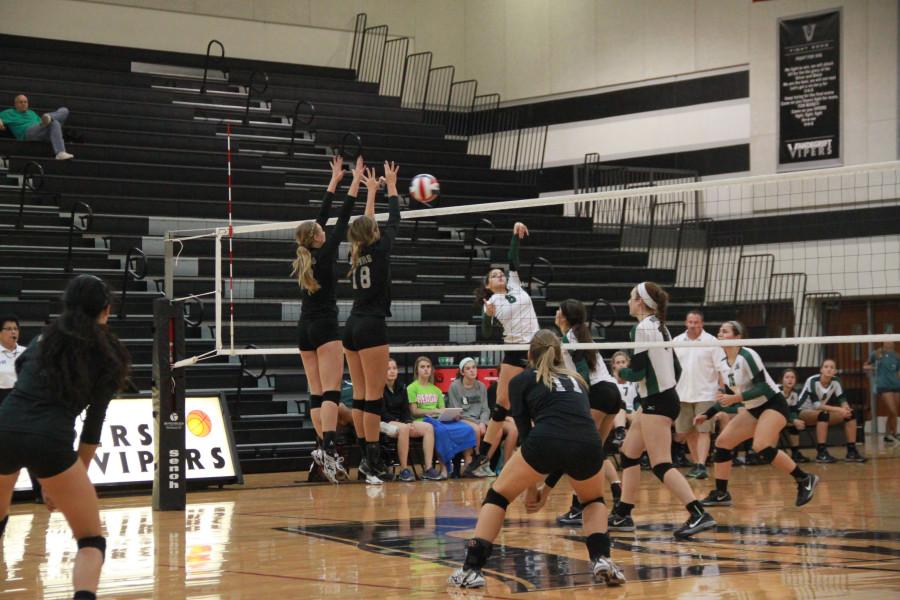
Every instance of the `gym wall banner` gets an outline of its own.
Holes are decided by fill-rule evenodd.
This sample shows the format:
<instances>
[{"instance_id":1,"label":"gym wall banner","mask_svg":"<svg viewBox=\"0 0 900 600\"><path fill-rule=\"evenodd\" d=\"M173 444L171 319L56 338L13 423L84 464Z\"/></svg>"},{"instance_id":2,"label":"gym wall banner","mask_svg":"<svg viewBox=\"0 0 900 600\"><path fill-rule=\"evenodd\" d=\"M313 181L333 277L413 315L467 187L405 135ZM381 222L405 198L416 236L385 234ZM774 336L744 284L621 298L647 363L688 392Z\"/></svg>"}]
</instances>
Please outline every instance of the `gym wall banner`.
<instances>
[{"instance_id":1,"label":"gym wall banner","mask_svg":"<svg viewBox=\"0 0 900 600\"><path fill-rule=\"evenodd\" d=\"M154 453L152 399L148 397L136 398L114 398L110 403L102 430L101 443L87 472L93 484L100 486L112 486L124 484L153 483ZM230 419L221 397L186 397L186 463L188 480L215 483L237 483L242 479L233 441ZM24 468L15 486L14 491L30 490L32 486ZM80 435L83 416L76 421L76 432ZM75 449L79 445L76 435Z\"/></svg>"},{"instance_id":2,"label":"gym wall banner","mask_svg":"<svg viewBox=\"0 0 900 600\"><path fill-rule=\"evenodd\" d=\"M778 143L779 171L836 166L842 164L840 149L840 28L841 14L839 10L779 19L779 139Z\"/></svg>"}]
</instances>

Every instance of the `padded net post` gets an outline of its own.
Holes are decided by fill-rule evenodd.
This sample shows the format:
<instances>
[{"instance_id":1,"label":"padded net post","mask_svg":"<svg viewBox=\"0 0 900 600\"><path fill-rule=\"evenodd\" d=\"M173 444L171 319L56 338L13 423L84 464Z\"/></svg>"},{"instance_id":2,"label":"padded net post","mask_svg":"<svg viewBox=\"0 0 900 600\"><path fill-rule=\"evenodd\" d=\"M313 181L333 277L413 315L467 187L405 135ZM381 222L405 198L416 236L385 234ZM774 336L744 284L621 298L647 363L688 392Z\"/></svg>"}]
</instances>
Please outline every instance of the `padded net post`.
<instances>
[{"instance_id":1,"label":"padded net post","mask_svg":"<svg viewBox=\"0 0 900 600\"><path fill-rule=\"evenodd\" d=\"M172 511L185 509L186 503L185 418L185 385L183 368L172 369L172 365L185 357L184 301L173 301L167 298L158 298L154 302L153 394L155 462L152 499L154 510Z\"/></svg>"}]
</instances>

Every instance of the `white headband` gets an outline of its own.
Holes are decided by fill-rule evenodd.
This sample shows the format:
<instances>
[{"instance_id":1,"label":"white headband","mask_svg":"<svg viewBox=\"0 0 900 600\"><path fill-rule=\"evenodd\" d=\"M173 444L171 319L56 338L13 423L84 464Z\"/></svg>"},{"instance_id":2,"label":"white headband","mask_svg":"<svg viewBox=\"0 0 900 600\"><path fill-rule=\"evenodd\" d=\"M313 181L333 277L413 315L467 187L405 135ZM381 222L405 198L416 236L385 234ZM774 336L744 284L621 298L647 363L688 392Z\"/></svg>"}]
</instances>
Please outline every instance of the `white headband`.
<instances>
[{"instance_id":1,"label":"white headband","mask_svg":"<svg viewBox=\"0 0 900 600\"><path fill-rule=\"evenodd\" d=\"M637 286L637 290L640 297L644 303L647 307L654 310L657 309L657 304L648 293L644 281Z\"/></svg>"}]
</instances>

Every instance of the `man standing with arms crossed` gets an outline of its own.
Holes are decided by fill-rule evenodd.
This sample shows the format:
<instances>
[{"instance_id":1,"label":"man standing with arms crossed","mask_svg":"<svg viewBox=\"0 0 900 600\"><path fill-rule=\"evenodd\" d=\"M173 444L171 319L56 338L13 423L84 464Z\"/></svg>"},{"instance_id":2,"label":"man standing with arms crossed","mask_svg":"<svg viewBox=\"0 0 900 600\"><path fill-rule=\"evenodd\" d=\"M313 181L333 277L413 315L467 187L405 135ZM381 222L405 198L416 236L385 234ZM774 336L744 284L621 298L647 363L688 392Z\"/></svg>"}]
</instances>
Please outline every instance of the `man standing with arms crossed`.
<instances>
[{"instance_id":1,"label":"man standing with arms crossed","mask_svg":"<svg viewBox=\"0 0 900 600\"><path fill-rule=\"evenodd\" d=\"M676 347L675 352L682 368L682 373L676 387L681 404L680 413L675 422L676 441L681 442L687 441L691 456L696 464L686 477L704 479L708 477L706 463L710 448L710 434L713 423L708 421L698 426L693 425L694 417L703 413L714 404L718 386L717 362L722 359L722 350L718 347L702 347L694 348ZM673 339L676 341L701 342L715 341L716 337L703 330L704 321L703 314L698 310L691 310L687 315L685 321L686 331Z\"/></svg>"}]
</instances>

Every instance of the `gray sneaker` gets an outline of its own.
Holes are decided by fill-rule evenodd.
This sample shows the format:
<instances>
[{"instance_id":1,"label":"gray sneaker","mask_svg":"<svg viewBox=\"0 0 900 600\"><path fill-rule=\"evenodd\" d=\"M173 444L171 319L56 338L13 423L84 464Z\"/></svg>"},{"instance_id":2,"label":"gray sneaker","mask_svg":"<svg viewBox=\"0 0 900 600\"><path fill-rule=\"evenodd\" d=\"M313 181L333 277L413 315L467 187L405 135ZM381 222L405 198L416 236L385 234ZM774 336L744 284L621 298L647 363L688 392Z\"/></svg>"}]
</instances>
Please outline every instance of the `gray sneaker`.
<instances>
[{"instance_id":1,"label":"gray sneaker","mask_svg":"<svg viewBox=\"0 0 900 600\"><path fill-rule=\"evenodd\" d=\"M444 479L444 477L441 472L436 469L432 467L425 471L422 477L423 479L433 481L438 481Z\"/></svg>"},{"instance_id":2,"label":"gray sneaker","mask_svg":"<svg viewBox=\"0 0 900 600\"><path fill-rule=\"evenodd\" d=\"M462 588L475 588L484 587L485 581L483 574L480 570L468 569L464 567L459 567L448 579L448 584Z\"/></svg>"},{"instance_id":3,"label":"gray sneaker","mask_svg":"<svg viewBox=\"0 0 900 600\"><path fill-rule=\"evenodd\" d=\"M626 582L625 576L619 567L613 562L611 558L605 557L597 558L593 563L592 568L593 575L596 580L601 580L611 587L618 587Z\"/></svg>"},{"instance_id":4,"label":"gray sneaker","mask_svg":"<svg viewBox=\"0 0 900 600\"><path fill-rule=\"evenodd\" d=\"M332 454L322 451L322 470L326 477L333 483L338 483L348 479L348 474L343 464L343 457L337 454Z\"/></svg>"},{"instance_id":5,"label":"gray sneaker","mask_svg":"<svg viewBox=\"0 0 900 600\"><path fill-rule=\"evenodd\" d=\"M402 482L416 482L416 477L410 468L404 468L400 473L398 479Z\"/></svg>"},{"instance_id":6,"label":"gray sneaker","mask_svg":"<svg viewBox=\"0 0 900 600\"><path fill-rule=\"evenodd\" d=\"M491 468L489 463L487 461L471 473L476 477L481 478L492 477L496 477L496 473Z\"/></svg>"}]
</instances>

